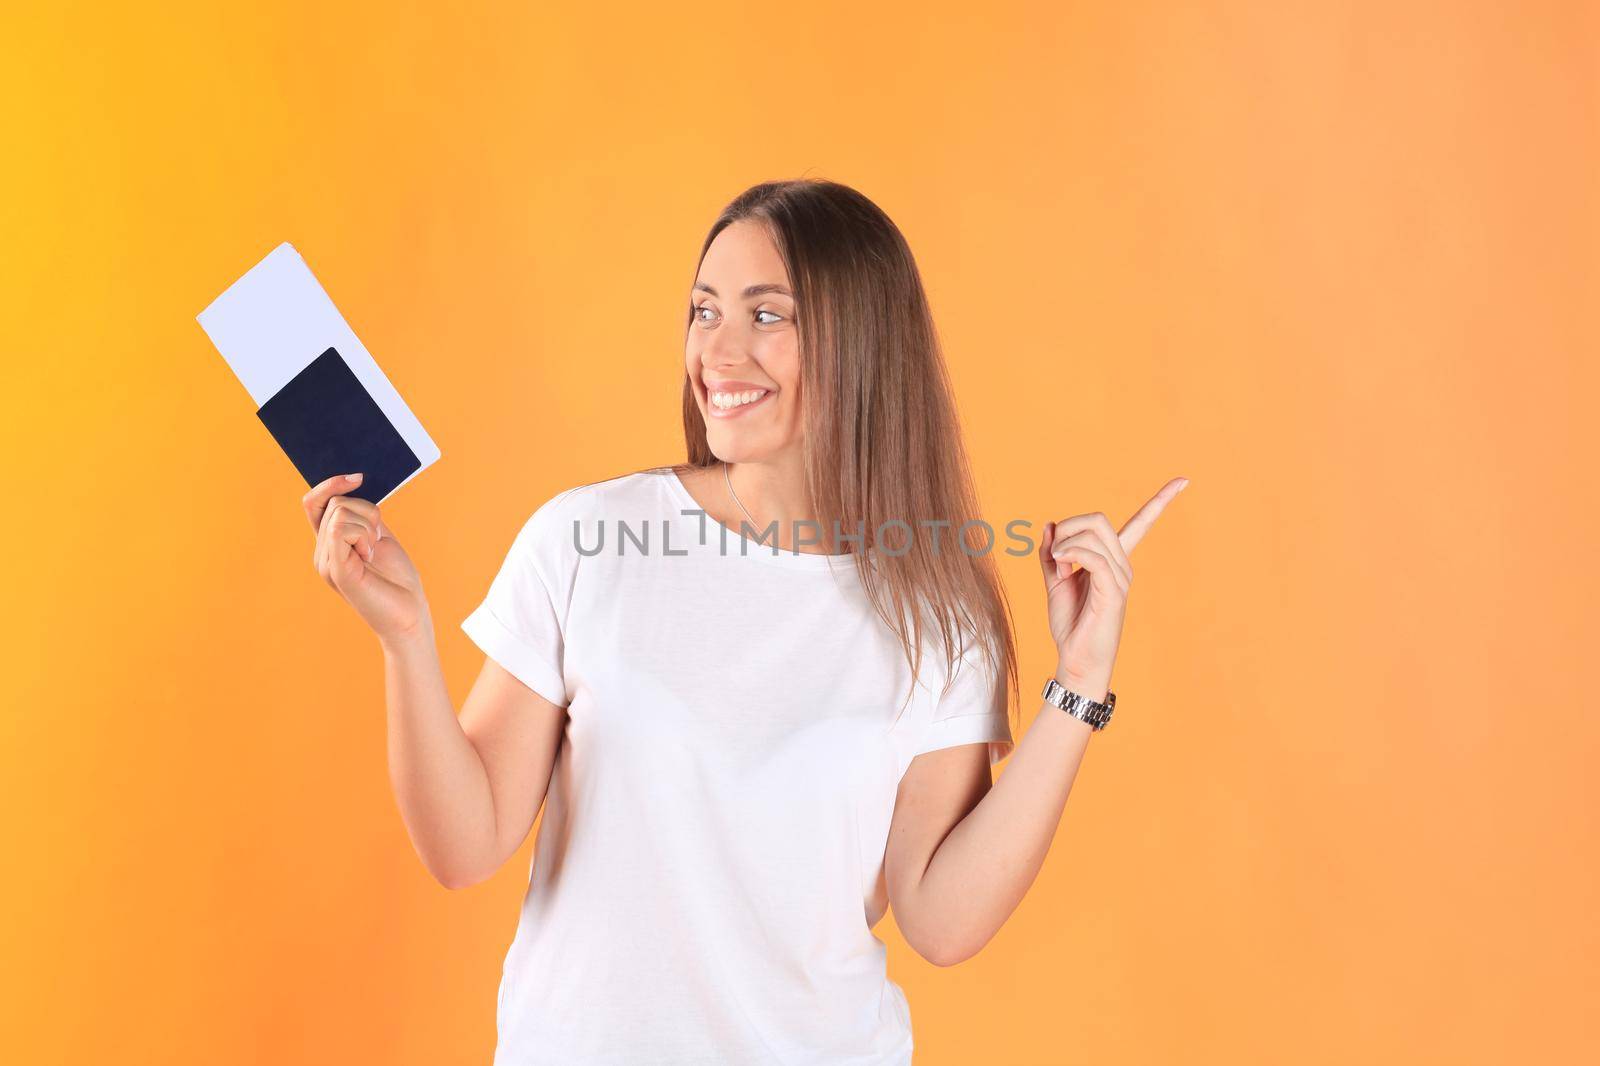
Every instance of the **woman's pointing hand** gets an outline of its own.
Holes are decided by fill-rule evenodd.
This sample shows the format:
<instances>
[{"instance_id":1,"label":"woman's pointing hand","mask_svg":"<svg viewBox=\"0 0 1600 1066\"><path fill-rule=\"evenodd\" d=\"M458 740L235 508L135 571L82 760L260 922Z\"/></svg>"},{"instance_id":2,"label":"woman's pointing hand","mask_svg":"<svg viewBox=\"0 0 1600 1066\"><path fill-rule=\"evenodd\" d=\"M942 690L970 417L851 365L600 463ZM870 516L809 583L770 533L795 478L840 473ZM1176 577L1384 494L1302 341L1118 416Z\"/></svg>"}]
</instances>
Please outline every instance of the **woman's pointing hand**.
<instances>
[{"instance_id":1,"label":"woman's pointing hand","mask_svg":"<svg viewBox=\"0 0 1600 1066\"><path fill-rule=\"evenodd\" d=\"M1098 702L1108 690L1112 669L1119 644L1133 572L1129 556L1169 502L1189 483L1184 477L1169 481L1127 521L1120 531L1114 529L1105 514L1097 512L1072 516L1046 525L1038 554L1046 585L1049 623L1058 651L1058 682Z\"/></svg>"}]
</instances>

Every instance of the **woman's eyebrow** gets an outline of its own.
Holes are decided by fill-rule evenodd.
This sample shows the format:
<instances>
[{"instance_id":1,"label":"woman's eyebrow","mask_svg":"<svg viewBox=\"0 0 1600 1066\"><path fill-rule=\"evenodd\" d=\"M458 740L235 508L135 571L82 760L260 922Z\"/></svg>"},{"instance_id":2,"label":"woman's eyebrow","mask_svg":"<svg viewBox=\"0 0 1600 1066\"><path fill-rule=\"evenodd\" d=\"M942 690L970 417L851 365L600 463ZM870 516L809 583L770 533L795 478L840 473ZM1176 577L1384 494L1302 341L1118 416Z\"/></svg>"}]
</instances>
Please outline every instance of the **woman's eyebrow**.
<instances>
[{"instance_id":1,"label":"woman's eyebrow","mask_svg":"<svg viewBox=\"0 0 1600 1066\"><path fill-rule=\"evenodd\" d=\"M746 299L767 293L777 293L792 297L791 291L785 286L775 283L765 283L748 286L744 289L741 295ZM692 288L703 291L713 296L719 295L715 289L706 283L697 281Z\"/></svg>"}]
</instances>

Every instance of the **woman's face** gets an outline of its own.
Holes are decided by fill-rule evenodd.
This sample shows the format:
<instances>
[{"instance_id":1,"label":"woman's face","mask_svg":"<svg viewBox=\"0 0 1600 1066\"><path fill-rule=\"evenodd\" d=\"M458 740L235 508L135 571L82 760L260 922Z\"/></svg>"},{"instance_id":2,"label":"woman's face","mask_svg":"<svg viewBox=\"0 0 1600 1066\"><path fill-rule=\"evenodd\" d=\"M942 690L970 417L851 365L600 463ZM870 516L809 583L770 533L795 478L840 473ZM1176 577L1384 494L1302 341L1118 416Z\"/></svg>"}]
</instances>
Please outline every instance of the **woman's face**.
<instances>
[{"instance_id":1,"label":"woman's face","mask_svg":"<svg viewBox=\"0 0 1600 1066\"><path fill-rule=\"evenodd\" d=\"M800 446L799 349L791 285L780 254L763 226L745 219L723 228L706 252L690 295L692 315L686 342L686 370L705 423L710 451L726 462L770 461Z\"/></svg>"}]
</instances>

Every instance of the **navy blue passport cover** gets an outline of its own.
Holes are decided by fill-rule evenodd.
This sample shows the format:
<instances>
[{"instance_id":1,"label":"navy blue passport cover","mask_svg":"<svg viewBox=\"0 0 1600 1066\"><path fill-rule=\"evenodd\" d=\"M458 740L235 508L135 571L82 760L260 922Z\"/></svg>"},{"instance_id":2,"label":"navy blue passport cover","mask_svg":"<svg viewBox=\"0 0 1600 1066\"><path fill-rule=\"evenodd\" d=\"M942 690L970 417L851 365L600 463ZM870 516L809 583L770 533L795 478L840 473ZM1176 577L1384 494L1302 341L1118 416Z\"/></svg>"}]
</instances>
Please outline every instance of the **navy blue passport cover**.
<instances>
[{"instance_id":1,"label":"navy blue passport cover","mask_svg":"<svg viewBox=\"0 0 1600 1066\"><path fill-rule=\"evenodd\" d=\"M419 460L333 346L308 364L256 411L258 416L310 487L330 477L359 471L365 474L360 485L346 495L377 503L421 466Z\"/></svg>"}]
</instances>

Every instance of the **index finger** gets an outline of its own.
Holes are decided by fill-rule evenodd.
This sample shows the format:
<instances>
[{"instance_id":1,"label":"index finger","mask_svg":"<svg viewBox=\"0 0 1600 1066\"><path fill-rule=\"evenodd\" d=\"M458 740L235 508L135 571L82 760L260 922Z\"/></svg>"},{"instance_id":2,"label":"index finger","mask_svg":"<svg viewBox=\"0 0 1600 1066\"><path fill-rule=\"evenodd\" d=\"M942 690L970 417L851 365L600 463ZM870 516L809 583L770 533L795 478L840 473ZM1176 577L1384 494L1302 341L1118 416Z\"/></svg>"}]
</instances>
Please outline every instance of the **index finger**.
<instances>
[{"instance_id":1,"label":"index finger","mask_svg":"<svg viewBox=\"0 0 1600 1066\"><path fill-rule=\"evenodd\" d=\"M303 496L302 503L313 530L320 532L322 518L330 500L335 496L348 492L359 486L362 476L358 473L347 475L335 475L316 485Z\"/></svg>"},{"instance_id":2,"label":"index finger","mask_svg":"<svg viewBox=\"0 0 1600 1066\"><path fill-rule=\"evenodd\" d=\"M1125 552L1131 552L1162 512L1167 504L1187 485L1187 479L1180 477L1171 480L1137 511L1117 533Z\"/></svg>"}]
</instances>

